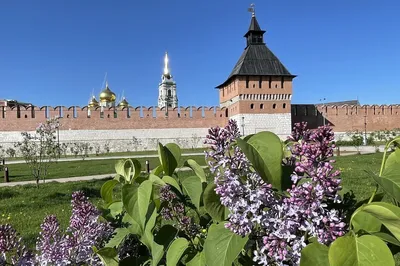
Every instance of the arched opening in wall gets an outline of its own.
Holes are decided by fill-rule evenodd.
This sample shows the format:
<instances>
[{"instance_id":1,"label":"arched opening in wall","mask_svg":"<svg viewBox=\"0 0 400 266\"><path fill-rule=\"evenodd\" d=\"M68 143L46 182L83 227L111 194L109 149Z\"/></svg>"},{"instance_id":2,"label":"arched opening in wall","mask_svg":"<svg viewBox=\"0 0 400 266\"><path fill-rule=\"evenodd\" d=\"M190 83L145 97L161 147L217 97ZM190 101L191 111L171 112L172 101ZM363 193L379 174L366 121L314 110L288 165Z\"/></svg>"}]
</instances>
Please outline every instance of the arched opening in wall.
<instances>
[{"instance_id":1,"label":"arched opening in wall","mask_svg":"<svg viewBox=\"0 0 400 266\"><path fill-rule=\"evenodd\" d=\"M286 103L283 103L283 109L287 108L286 107Z\"/></svg>"},{"instance_id":2,"label":"arched opening in wall","mask_svg":"<svg viewBox=\"0 0 400 266\"><path fill-rule=\"evenodd\" d=\"M169 97L173 95L171 95L171 90L168 90L167 94Z\"/></svg>"},{"instance_id":3,"label":"arched opening in wall","mask_svg":"<svg viewBox=\"0 0 400 266\"><path fill-rule=\"evenodd\" d=\"M27 113L26 115L25 113L24 118L28 118Z\"/></svg>"},{"instance_id":4,"label":"arched opening in wall","mask_svg":"<svg viewBox=\"0 0 400 266\"><path fill-rule=\"evenodd\" d=\"M31 118L35 118L35 110L33 106L31 108Z\"/></svg>"},{"instance_id":5,"label":"arched opening in wall","mask_svg":"<svg viewBox=\"0 0 400 266\"><path fill-rule=\"evenodd\" d=\"M246 88L249 88L249 76L246 76Z\"/></svg>"},{"instance_id":6,"label":"arched opening in wall","mask_svg":"<svg viewBox=\"0 0 400 266\"><path fill-rule=\"evenodd\" d=\"M254 109L254 104L252 104L254 103L250 104L250 109Z\"/></svg>"},{"instance_id":7,"label":"arched opening in wall","mask_svg":"<svg viewBox=\"0 0 400 266\"><path fill-rule=\"evenodd\" d=\"M269 76L269 88L272 88L272 78L273 77Z\"/></svg>"},{"instance_id":8,"label":"arched opening in wall","mask_svg":"<svg viewBox=\"0 0 400 266\"><path fill-rule=\"evenodd\" d=\"M260 109L264 109L264 104L260 104Z\"/></svg>"},{"instance_id":9,"label":"arched opening in wall","mask_svg":"<svg viewBox=\"0 0 400 266\"><path fill-rule=\"evenodd\" d=\"M21 118L20 106L18 104L17 107L17 118Z\"/></svg>"},{"instance_id":10,"label":"arched opening in wall","mask_svg":"<svg viewBox=\"0 0 400 266\"><path fill-rule=\"evenodd\" d=\"M276 109L276 104L274 102L273 107L273 109Z\"/></svg>"},{"instance_id":11,"label":"arched opening in wall","mask_svg":"<svg viewBox=\"0 0 400 266\"><path fill-rule=\"evenodd\" d=\"M262 86L262 76L260 76L259 79L259 87L261 90Z\"/></svg>"},{"instance_id":12,"label":"arched opening in wall","mask_svg":"<svg viewBox=\"0 0 400 266\"><path fill-rule=\"evenodd\" d=\"M228 109L226 109L225 112L225 117L228 117Z\"/></svg>"},{"instance_id":13,"label":"arched opening in wall","mask_svg":"<svg viewBox=\"0 0 400 266\"><path fill-rule=\"evenodd\" d=\"M278 88L278 84L275 84L275 88Z\"/></svg>"},{"instance_id":14,"label":"arched opening in wall","mask_svg":"<svg viewBox=\"0 0 400 266\"><path fill-rule=\"evenodd\" d=\"M255 84L253 84L253 88L255 88Z\"/></svg>"},{"instance_id":15,"label":"arched opening in wall","mask_svg":"<svg viewBox=\"0 0 400 266\"><path fill-rule=\"evenodd\" d=\"M284 86L284 78L282 75L281 80L281 87L283 90Z\"/></svg>"}]
</instances>

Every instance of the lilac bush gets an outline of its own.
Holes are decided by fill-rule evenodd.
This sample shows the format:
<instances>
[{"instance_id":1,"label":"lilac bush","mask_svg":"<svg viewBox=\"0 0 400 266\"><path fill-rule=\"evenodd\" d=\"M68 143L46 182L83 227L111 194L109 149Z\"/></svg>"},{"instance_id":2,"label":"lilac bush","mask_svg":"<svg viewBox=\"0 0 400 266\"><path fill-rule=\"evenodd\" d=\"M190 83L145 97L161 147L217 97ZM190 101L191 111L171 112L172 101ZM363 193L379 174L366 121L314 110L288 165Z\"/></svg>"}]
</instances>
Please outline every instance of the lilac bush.
<instances>
[{"instance_id":1,"label":"lilac bush","mask_svg":"<svg viewBox=\"0 0 400 266\"><path fill-rule=\"evenodd\" d=\"M27 251L25 247L21 244L21 240L17 235L16 231L9 225L0 225L0 250L1 254L0 261L0 265L5 265L10 262L13 265L102 265L101 261L93 251L92 246L102 247L106 241L110 238L113 230L108 223L99 222L100 211L84 196L83 192L79 191L72 194L72 213L69 225L65 232L61 232L59 223L57 219L54 215L47 216L41 225L41 230L40 235L37 240L35 252ZM9 258L5 257L8 254L14 254Z\"/></svg>"},{"instance_id":2,"label":"lilac bush","mask_svg":"<svg viewBox=\"0 0 400 266\"><path fill-rule=\"evenodd\" d=\"M279 193L263 180L258 173L252 171L251 164L239 147L235 145L235 141L240 135L239 130L235 121L231 120L225 128L211 128L205 142L211 148L206 154L211 173L215 176L214 181L217 187L215 191L220 197L221 203L228 208L230 212L226 226L233 232L241 236L250 235L250 239L255 240L253 261L263 265L298 265L302 249L306 244L309 237L314 237L321 243L328 244L345 233L346 228L343 215L339 211L328 207L332 203L341 202L338 192L341 188L340 184L339 171L333 171L331 156L333 156L333 132L328 126L321 127L313 131L306 129L306 124L296 124L292 134L289 138L291 144L287 146L291 154L282 163L295 165L291 178L293 183L291 188L287 190L287 194Z\"/></svg>"}]
</instances>

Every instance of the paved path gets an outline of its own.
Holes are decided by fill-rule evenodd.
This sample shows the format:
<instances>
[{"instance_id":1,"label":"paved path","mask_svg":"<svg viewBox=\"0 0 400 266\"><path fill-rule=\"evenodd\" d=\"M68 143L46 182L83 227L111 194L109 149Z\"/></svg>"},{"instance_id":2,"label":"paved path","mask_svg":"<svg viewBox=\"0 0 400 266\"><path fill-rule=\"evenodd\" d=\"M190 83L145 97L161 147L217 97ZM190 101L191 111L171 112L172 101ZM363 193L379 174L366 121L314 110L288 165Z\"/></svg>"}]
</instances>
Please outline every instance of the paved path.
<instances>
[{"instance_id":1,"label":"paved path","mask_svg":"<svg viewBox=\"0 0 400 266\"><path fill-rule=\"evenodd\" d=\"M58 161L58 162L79 161L102 160L115 159L136 158L151 158L158 157L158 154L151 154L145 155L147 154L142 154L140 155L135 155L115 156L104 156L92 157L88 157L84 160L80 157L78 158L62 158L56 161ZM12 164L21 164L26 162L23 160L10 160L5 162L7 165ZM193 156L204 155L204 153L183 153L182 156Z\"/></svg>"},{"instance_id":2,"label":"paved path","mask_svg":"<svg viewBox=\"0 0 400 266\"><path fill-rule=\"evenodd\" d=\"M83 181L94 180L99 180L103 179L112 178L115 174L116 173L112 173L110 174L94 175L88 176L72 177L66 178L50 179L46 179L45 183L56 182L60 183L73 182ZM14 182L4 183L0 183L0 187L10 187L14 186L32 184L36 184L36 181L32 180L34 181L24 181ZM188 167L182 167L176 170L177 171L187 171L192 170ZM43 184L43 181L40 181L40 184ZM206 168L206 166L202 166L202 168Z\"/></svg>"}]
</instances>

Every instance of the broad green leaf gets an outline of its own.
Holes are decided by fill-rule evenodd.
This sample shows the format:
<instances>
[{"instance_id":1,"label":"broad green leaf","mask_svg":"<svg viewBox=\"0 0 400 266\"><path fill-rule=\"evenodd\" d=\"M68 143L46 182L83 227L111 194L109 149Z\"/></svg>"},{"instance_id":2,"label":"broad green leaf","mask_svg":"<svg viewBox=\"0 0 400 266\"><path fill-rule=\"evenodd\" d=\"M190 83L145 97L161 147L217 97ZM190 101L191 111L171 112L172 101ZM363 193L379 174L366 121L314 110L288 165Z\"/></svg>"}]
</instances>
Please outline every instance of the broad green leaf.
<instances>
[{"instance_id":1,"label":"broad green leaf","mask_svg":"<svg viewBox=\"0 0 400 266\"><path fill-rule=\"evenodd\" d=\"M176 238L172 243L168 249L166 256L166 262L167 266L177 266L182 256L186 250L189 246L189 241L184 238Z\"/></svg>"},{"instance_id":2,"label":"broad green leaf","mask_svg":"<svg viewBox=\"0 0 400 266\"><path fill-rule=\"evenodd\" d=\"M114 202L109 205L108 208L110 211L110 215L111 213L112 217L116 218L117 215L122 213L123 209L123 203L120 201L116 201L118 202Z\"/></svg>"},{"instance_id":3,"label":"broad green leaf","mask_svg":"<svg viewBox=\"0 0 400 266\"><path fill-rule=\"evenodd\" d=\"M192 159L188 159L185 163L184 165L191 168L195 173L198 178L200 178L200 181L203 182L207 182L206 177L204 170L197 162Z\"/></svg>"},{"instance_id":4,"label":"broad green leaf","mask_svg":"<svg viewBox=\"0 0 400 266\"><path fill-rule=\"evenodd\" d=\"M357 232L360 230L364 230L370 233L373 232L377 232L381 230L382 223L376 218L372 215L366 212L361 211L359 212L355 212L354 215L351 220L351 224L353 228L354 231Z\"/></svg>"},{"instance_id":5,"label":"broad green leaf","mask_svg":"<svg viewBox=\"0 0 400 266\"><path fill-rule=\"evenodd\" d=\"M110 247L106 247L99 250L96 250L98 249L94 247L93 249L94 251L98 256L100 258L104 265L109 266L118 266L118 253L116 249Z\"/></svg>"},{"instance_id":6,"label":"broad green leaf","mask_svg":"<svg viewBox=\"0 0 400 266\"><path fill-rule=\"evenodd\" d=\"M170 244L178 234L178 230L173 226L169 224L162 226L161 228L154 237L154 241L159 244L164 246L165 251L166 250Z\"/></svg>"},{"instance_id":7,"label":"broad green leaf","mask_svg":"<svg viewBox=\"0 0 400 266\"><path fill-rule=\"evenodd\" d=\"M137 178L140 175L141 171L141 166L140 162L136 159L130 159L130 160L132 164L132 169L133 173L132 174L132 178L133 180Z\"/></svg>"},{"instance_id":8,"label":"broad green leaf","mask_svg":"<svg viewBox=\"0 0 400 266\"><path fill-rule=\"evenodd\" d=\"M113 190L115 186L115 185L119 183L117 180L113 179L105 182L102 186L100 192L102 198L105 203L111 203L113 199Z\"/></svg>"},{"instance_id":9,"label":"broad green leaf","mask_svg":"<svg viewBox=\"0 0 400 266\"><path fill-rule=\"evenodd\" d=\"M247 142L239 138L237 140L238 145L252 164L254 168L257 172L263 179L265 181L272 184L276 188L280 190L282 189L282 168L283 150L282 143L278 136L271 132L264 131L266 132L260 132L247 139Z\"/></svg>"},{"instance_id":10,"label":"broad green leaf","mask_svg":"<svg viewBox=\"0 0 400 266\"><path fill-rule=\"evenodd\" d=\"M158 150L159 158L165 174L168 175L172 175L177 167L180 160L181 152L179 146L173 143L169 143L164 146L160 143L158 143Z\"/></svg>"},{"instance_id":11,"label":"broad green leaf","mask_svg":"<svg viewBox=\"0 0 400 266\"><path fill-rule=\"evenodd\" d=\"M376 236L370 235L364 235L360 237L348 236L340 237L332 243L329 249L329 260L330 266L376 266L380 265L391 266L395 265L392 253L385 243L381 239Z\"/></svg>"},{"instance_id":12,"label":"broad green leaf","mask_svg":"<svg viewBox=\"0 0 400 266\"><path fill-rule=\"evenodd\" d=\"M152 174L158 176L163 172L163 168L162 165L158 165L158 166L154 168L154 169L149 172Z\"/></svg>"},{"instance_id":13,"label":"broad green leaf","mask_svg":"<svg viewBox=\"0 0 400 266\"><path fill-rule=\"evenodd\" d=\"M400 149L396 149L395 152L391 153L388 157L385 163L385 167L381 176L373 175L372 176L377 183L382 187L385 192L398 201L400 201Z\"/></svg>"},{"instance_id":14,"label":"broad green leaf","mask_svg":"<svg viewBox=\"0 0 400 266\"><path fill-rule=\"evenodd\" d=\"M226 207L221 204L219 195L216 194L215 190L216 186L215 183L209 183L204 191L203 198L204 205L205 209L215 222L219 222L224 220L225 214L225 208Z\"/></svg>"},{"instance_id":15,"label":"broad green leaf","mask_svg":"<svg viewBox=\"0 0 400 266\"><path fill-rule=\"evenodd\" d=\"M118 247L122 242L125 238L126 236L130 234L130 231L126 228L117 228L114 232L114 234L110 240L109 240L105 246L106 247L113 247L118 248Z\"/></svg>"},{"instance_id":16,"label":"broad green leaf","mask_svg":"<svg viewBox=\"0 0 400 266\"><path fill-rule=\"evenodd\" d=\"M131 234L140 235L142 235L143 231L143 230L140 226L130 215L126 214L125 214L122 219L122 222L125 224L129 224L129 226L127 228Z\"/></svg>"},{"instance_id":17,"label":"broad green leaf","mask_svg":"<svg viewBox=\"0 0 400 266\"><path fill-rule=\"evenodd\" d=\"M172 186L177 189L181 194L182 192L182 191L177 181L173 177L166 175L168 176L163 176L162 180L166 183Z\"/></svg>"},{"instance_id":18,"label":"broad green leaf","mask_svg":"<svg viewBox=\"0 0 400 266\"><path fill-rule=\"evenodd\" d=\"M164 255L164 250L162 245L160 245L153 241L152 244L152 249L151 247L152 255L152 266L157 266Z\"/></svg>"},{"instance_id":19,"label":"broad green leaf","mask_svg":"<svg viewBox=\"0 0 400 266\"><path fill-rule=\"evenodd\" d=\"M124 177L125 179L128 183L131 181L132 165L130 159L119 159L115 165L115 167L116 173Z\"/></svg>"},{"instance_id":20,"label":"broad green leaf","mask_svg":"<svg viewBox=\"0 0 400 266\"><path fill-rule=\"evenodd\" d=\"M391 204L384 202L374 202L363 206L356 210L352 217L351 221L353 224L353 218L357 216L360 212L364 212L374 217L386 227L393 235L396 239L400 241L400 208Z\"/></svg>"},{"instance_id":21,"label":"broad green leaf","mask_svg":"<svg viewBox=\"0 0 400 266\"><path fill-rule=\"evenodd\" d=\"M157 185L162 186L166 184L164 180L163 180L159 177L151 173L149 175L149 179L153 184Z\"/></svg>"},{"instance_id":22,"label":"broad green leaf","mask_svg":"<svg viewBox=\"0 0 400 266\"><path fill-rule=\"evenodd\" d=\"M207 238L205 242L203 251L205 255L206 261L206 266L230 266L234 261L244 247L248 240L248 237L242 237L233 233L228 229L226 229L224 223L220 223L218 224L212 224L209 229Z\"/></svg>"},{"instance_id":23,"label":"broad green leaf","mask_svg":"<svg viewBox=\"0 0 400 266\"><path fill-rule=\"evenodd\" d=\"M370 234L378 237L382 240L389 243L396 245L400 247L400 242L394 237L391 234L383 232L375 232Z\"/></svg>"},{"instance_id":24,"label":"broad green leaf","mask_svg":"<svg viewBox=\"0 0 400 266\"><path fill-rule=\"evenodd\" d=\"M196 256L191 259L186 265L189 266L204 266L206 265L206 261L205 257L204 252L200 252L196 254Z\"/></svg>"},{"instance_id":25,"label":"broad green leaf","mask_svg":"<svg viewBox=\"0 0 400 266\"><path fill-rule=\"evenodd\" d=\"M139 224L143 230L146 222L146 217L152 192L152 181L146 180L139 185L135 184L127 184L122 187L122 198L124 206L128 214Z\"/></svg>"},{"instance_id":26,"label":"broad green leaf","mask_svg":"<svg viewBox=\"0 0 400 266\"><path fill-rule=\"evenodd\" d=\"M329 248L326 246L317 242L315 242L308 245L301 251L301 255L300 266L329 266L329 261L328 254Z\"/></svg>"},{"instance_id":27,"label":"broad green leaf","mask_svg":"<svg viewBox=\"0 0 400 266\"><path fill-rule=\"evenodd\" d=\"M184 193L190 197L191 201L196 207L198 210L200 207L200 203L202 191L202 184L200 180L197 176L191 176L183 179L181 182L184 192Z\"/></svg>"}]
</instances>

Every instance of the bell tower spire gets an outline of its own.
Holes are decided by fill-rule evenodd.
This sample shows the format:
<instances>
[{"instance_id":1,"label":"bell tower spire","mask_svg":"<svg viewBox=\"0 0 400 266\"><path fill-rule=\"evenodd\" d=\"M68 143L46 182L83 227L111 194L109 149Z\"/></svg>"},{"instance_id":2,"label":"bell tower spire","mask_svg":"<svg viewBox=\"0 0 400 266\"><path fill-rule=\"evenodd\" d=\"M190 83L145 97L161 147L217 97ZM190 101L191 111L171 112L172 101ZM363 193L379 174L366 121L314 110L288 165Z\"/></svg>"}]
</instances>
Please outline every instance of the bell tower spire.
<instances>
[{"instance_id":1,"label":"bell tower spire","mask_svg":"<svg viewBox=\"0 0 400 266\"><path fill-rule=\"evenodd\" d=\"M176 84L170 72L171 72L169 68L169 59L168 54L169 53L165 52L164 61L164 66L163 73L161 77L161 83L159 84L159 88L158 107L161 108L167 108L165 109L178 107L178 101L176 89Z\"/></svg>"}]
</instances>

